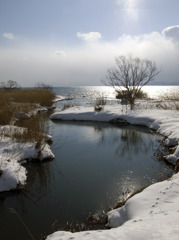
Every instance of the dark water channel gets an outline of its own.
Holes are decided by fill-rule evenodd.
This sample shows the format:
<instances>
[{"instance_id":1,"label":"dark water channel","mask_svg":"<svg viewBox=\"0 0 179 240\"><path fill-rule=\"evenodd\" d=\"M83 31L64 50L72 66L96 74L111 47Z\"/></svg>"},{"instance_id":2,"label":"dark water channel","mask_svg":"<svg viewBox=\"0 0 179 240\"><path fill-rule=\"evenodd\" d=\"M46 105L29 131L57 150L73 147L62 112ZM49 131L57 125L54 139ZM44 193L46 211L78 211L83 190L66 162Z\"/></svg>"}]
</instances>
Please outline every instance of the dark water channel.
<instances>
[{"instance_id":1,"label":"dark water channel","mask_svg":"<svg viewBox=\"0 0 179 240\"><path fill-rule=\"evenodd\" d=\"M31 239L16 215L9 212L9 208L13 208L17 211L36 239L40 239L41 234L45 235L57 230L58 227L63 228L69 223L83 222L89 214L100 213L107 211L117 203L122 196L167 177L173 171L162 162L158 160L155 156L161 149L161 136L155 134L146 128L129 126L125 127L119 127L103 123L81 123L50 122L50 134L53 136L54 142L51 147L56 157L53 161L48 161L41 163L32 163L27 166L29 172L28 183L24 190L18 194L0 195L0 240L19 239Z\"/></svg>"}]
</instances>

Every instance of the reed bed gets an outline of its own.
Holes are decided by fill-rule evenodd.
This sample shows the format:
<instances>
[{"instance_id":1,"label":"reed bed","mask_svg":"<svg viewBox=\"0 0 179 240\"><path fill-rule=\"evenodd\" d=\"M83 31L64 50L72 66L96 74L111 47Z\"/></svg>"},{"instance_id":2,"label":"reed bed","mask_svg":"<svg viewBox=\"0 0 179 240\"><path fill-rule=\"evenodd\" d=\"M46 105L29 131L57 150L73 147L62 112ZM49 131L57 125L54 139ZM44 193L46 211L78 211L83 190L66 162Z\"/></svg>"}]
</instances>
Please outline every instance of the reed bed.
<instances>
[{"instance_id":1,"label":"reed bed","mask_svg":"<svg viewBox=\"0 0 179 240\"><path fill-rule=\"evenodd\" d=\"M37 149L38 147L39 149L45 134L48 130L47 122L46 119L45 114L38 113L34 114L29 113L34 113L38 105L49 107L53 105L53 101L56 95L50 90L46 89L17 89L9 91L5 90L0 90L0 125L14 125L20 127L22 127L26 130L22 131L15 131L12 135L11 133L11 138L15 139L20 142L25 142L32 141L30 142L36 142ZM27 118L21 118L14 120L17 113L29 114L29 117Z\"/></svg>"}]
</instances>

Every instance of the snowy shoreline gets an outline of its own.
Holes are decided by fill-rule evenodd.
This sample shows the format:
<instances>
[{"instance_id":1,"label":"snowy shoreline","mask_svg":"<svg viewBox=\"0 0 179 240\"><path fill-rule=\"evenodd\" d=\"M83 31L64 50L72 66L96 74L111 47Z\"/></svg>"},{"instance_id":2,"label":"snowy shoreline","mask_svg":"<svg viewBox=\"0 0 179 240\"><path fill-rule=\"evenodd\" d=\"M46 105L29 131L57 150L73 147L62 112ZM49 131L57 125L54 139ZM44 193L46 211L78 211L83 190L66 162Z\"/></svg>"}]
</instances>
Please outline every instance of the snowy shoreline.
<instances>
[{"instance_id":1,"label":"snowy shoreline","mask_svg":"<svg viewBox=\"0 0 179 240\"><path fill-rule=\"evenodd\" d=\"M119 239L123 240L156 239L177 240L179 236L178 224L179 218L179 209L178 205L179 199L179 173L176 173L171 179L151 185L138 194L129 199L123 207L113 210L108 213L108 226L112 228L109 230L98 230L73 233L62 231L58 231L48 236L46 240L58 240L77 239L81 240L102 239L106 240ZM64 121L88 121L111 122L126 123L136 125L142 125L154 130L165 137L164 144L172 149L172 154L166 156L167 161L175 165L179 162L179 111L172 110L140 109L125 113L120 105L106 105L103 111L99 112L95 112L93 107L72 107L60 112L57 112L51 115L51 120ZM49 145L45 143L40 155L38 151L33 143L18 143L7 137L1 137L0 148L0 191L8 191L22 186L26 183L27 173L23 165L24 161L40 158L40 160L54 157ZM2 126L0 129L4 133L4 128L8 129L10 126Z\"/></svg>"},{"instance_id":2,"label":"snowy shoreline","mask_svg":"<svg viewBox=\"0 0 179 240\"><path fill-rule=\"evenodd\" d=\"M136 110L129 112L125 114L121 113L118 105L113 105L109 106L105 106L104 110L100 112L95 112L93 107L75 107L69 108L63 111L54 113L50 117L51 120L68 121L91 121L106 122L110 122L123 123L125 120L127 124L138 125L142 125L154 130L158 133L166 137L164 144L170 148L172 147L176 148L173 154L166 157L170 163L175 164L179 158L179 125L178 121L179 117L179 111L173 110L148 110L150 109L144 110Z\"/></svg>"},{"instance_id":3,"label":"snowy shoreline","mask_svg":"<svg viewBox=\"0 0 179 240\"><path fill-rule=\"evenodd\" d=\"M0 147L0 192L9 191L19 189L23 187L26 183L27 177L27 173L26 169L23 165L28 161L37 160L41 161L46 159L50 159L54 158L54 155L50 149L50 146L44 141L43 147L40 150L36 148L36 143L26 142L28 143L20 143L13 140L10 136L8 138L7 136L12 134L13 131L20 132L24 130L19 127L12 126L6 125L8 126L0 126L0 135L1 133Z\"/></svg>"},{"instance_id":4,"label":"snowy shoreline","mask_svg":"<svg viewBox=\"0 0 179 240\"><path fill-rule=\"evenodd\" d=\"M124 240L155 239L177 240L179 236L178 224L179 218L179 209L178 205L179 199L179 172L170 179L162 182L156 183L148 187L140 193L129 199L123 207L113 210L108 213L108 226L112 228L109 230L99 230L74 233L58 231L48 236L46 240L57 240L78 239L82 240L101 239L120 239ZM52 114L50 118L53 120L70 121L103 121L107 122L114 121L119 123L124 120L129 124L146 126L152 129L166 137L164 144L173 150L172 154L166 156L167 161L168 161L174 165L179 161L179 112L174 110L149 110L136 110L125 114L121 113L121 109L117 106L105 106L104 110L100 112L95 112L93 107L75 107L64 110L64 111Z\"/></svg>"}]
</instances>

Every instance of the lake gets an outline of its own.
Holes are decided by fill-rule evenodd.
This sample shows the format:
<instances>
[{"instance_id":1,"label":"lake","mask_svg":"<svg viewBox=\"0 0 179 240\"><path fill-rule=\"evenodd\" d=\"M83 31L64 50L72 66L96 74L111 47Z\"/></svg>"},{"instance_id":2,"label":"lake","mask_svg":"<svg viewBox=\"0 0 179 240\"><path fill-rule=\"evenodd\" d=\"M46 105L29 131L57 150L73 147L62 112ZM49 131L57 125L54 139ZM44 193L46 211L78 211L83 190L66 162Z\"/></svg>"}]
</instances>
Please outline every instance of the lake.
<instances>
[{"instance_id":1,"label":"lake","mask_svg":"<svg viewBox=\"0 0 179 240\"><path fill-rule=\"evenodd\" d=\"M114 88L109 86L82 86L80 87L54 87L53 90L57 95L59 95L67 97L77 98L78 99L83 98L92 99L90 100L97 98L101 96L103 96L109 99L115 99L116 94ZM143 86L142 90L147 93L149 98L157 98L161 96L162 95L172 93L177 93L179 90L179 86L164 86L146 85L148 86Z\"/></svg>"},{"instance_id":2,"label":"lake","mask_svg":"<svg viewBox=\"0 0 179 240\"><path fill-rule=\"evenodd\" d=\"M118 201L129 194L141 188L156 182L167 178L173 172L157 155L162 149L161 143L162 137L148 129L143 127L131 126L118 126L106 123L78 122L55 122L50 121L49 133L53 136L54 141L51 148L55 156L54 160L41 163L33 163L26 165L29 172L27 185L24 190L18 193L0 195L0 213L1 239L5 240L16 239L31 239L16 215L9 212L9 208L15 209L24 222L28 227L36 239L40 239L41 234L47 235L59 228L63 229L69 224L83 223L89 214L100 214L115 206Z\"/></svg>"}]
</instances>

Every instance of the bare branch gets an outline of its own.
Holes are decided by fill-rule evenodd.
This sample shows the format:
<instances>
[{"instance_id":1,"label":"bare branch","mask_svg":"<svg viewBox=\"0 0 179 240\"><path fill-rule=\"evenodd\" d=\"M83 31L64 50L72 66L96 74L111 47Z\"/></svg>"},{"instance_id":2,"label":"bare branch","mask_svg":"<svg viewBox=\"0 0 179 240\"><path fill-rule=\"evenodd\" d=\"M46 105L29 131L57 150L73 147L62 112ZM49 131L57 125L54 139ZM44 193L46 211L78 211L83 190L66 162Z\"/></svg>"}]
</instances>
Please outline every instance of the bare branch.
<instances>
[{"instance_id":1,"label":"bare branch","mask_svg":"<svg viewBox=\"0 0 179 240\"><path fill-rule=\"evenodd\" d=\"M155 79L155 77L159 74L160 70L158 70L155 63L146 59L136 58L138 57L134 57L131 55L126 56L120 56L115 59L116 65L116 66L107 70L105 85L112 86L117 92L123 88L126 89L127 93L127 99L131 105L131 106L135 104L134 103L136 98L136 96L143 86L144 86Z\"/></svg>"}]
</instances>

